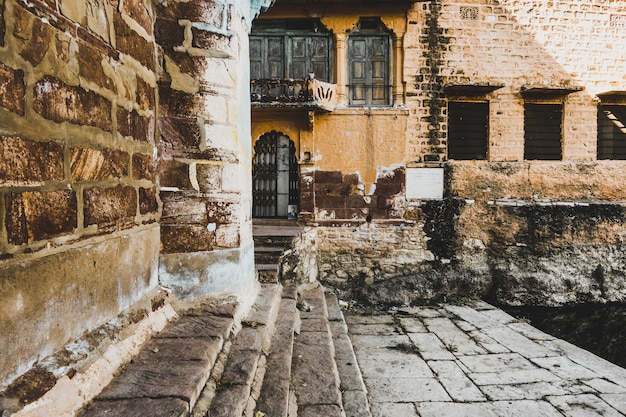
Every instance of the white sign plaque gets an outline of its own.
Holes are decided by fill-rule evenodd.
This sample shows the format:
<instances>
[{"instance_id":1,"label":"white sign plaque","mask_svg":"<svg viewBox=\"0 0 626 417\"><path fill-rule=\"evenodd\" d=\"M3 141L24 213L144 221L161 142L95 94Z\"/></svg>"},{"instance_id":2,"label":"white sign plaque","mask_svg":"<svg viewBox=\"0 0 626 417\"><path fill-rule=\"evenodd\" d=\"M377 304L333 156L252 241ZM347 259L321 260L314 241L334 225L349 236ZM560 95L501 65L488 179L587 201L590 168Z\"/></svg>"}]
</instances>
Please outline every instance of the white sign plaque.
<instances>
[{"instance_id":1,"label":"white sign plaque","mask_svg":"<svg viewBox=\"0 0 626 417\"><path fill-rule=\"evenodd\" d=\"M443 168L406 168L406 199L443 199L444 177L444 172Z\"/></svg>"}]
</instances>

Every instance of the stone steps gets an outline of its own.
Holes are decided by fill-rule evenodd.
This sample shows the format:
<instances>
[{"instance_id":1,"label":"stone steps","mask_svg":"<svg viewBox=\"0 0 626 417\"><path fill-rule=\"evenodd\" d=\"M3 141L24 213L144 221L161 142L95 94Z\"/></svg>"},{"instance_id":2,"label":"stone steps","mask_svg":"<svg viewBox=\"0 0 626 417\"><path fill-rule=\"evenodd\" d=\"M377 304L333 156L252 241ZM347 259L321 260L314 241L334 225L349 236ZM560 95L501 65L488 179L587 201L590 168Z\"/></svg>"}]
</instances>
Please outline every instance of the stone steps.
<instances>
[{"instance_id":1,"label":"stone steps","mask_svg":"<svg viewBox=\"0 0 626 417\"><path fill-rule=\"evenodd\" d=\"M276 283L280 282L280 259L283 254L291 248L294 237L301 233L303 229L298 223L292 220L276 219L254 219L253 224L253 234L255 249L255 262L260 282L267 283Z\"/></svg>"},{"instance_id":2,"label":"stone steps","mask_svg":"<svg viewBox=\"0 0 626 417\"><path fill-rule=\"evenodd\" d=\"M236 305L202 306L188 311L179 319L169 325L143 348L139 354L78 416L89 417L138 415L189 417L314 417L370 417L364 386L336 297L332 294L324 294L323 288L315 283L298 291L295 286L284 287L279 284L263 284L259 295L249 314L238 324Z\"/></svg>"}]
</instances>

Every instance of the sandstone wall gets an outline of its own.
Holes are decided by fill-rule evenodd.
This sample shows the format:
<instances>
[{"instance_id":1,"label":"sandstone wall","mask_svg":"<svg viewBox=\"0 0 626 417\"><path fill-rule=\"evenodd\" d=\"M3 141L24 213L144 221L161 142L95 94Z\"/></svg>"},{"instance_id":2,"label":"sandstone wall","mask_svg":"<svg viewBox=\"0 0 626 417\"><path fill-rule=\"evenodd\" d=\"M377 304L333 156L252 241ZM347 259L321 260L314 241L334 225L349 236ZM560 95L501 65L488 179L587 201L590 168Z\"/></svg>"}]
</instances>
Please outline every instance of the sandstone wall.
<instances>
[{"instance_id":1,"label":"sandstone wall","mask_svg":"<svg viewBox=\"0 0 626 417\"><path fill-rule=\"evenodd\" d=\"M161 283L178 291L181 296L203 295L209 292L235 292L247 303L256 291L250 221L250 132L247 34L253 18L270 4L265 0L184 1L118 0L0 0L0 306L0 389L56 349L142 301Z\"/></svg>"},{"instance_id":2,"label":"sandstone wall","mask_svg":"<svg viewBox=\"0 0 626 417\"><path fill-rule=\"evenodd\" d=\"M400 181L392 209L370 223L338 220L356 218L351 210L334 210L336 222L319 222L318 255L321 279L347 290L361 302L390 304L430 301L472 296L510 304L560 304L585 301L617 301L625 299L626 258L623 254L624 221L623 216L625 162L596 160L598 102L623 98L603 96L608 91L626 92L626 51L615 46L626 43L623 27L626 9L622 3L604 0L590 2L566 1L510 1L466 0L416 2L408 13L403 41L403 76L407 109L406 154L400 168L444 168L443 201L405 200L406 185ZM486 161L447 161L447 103L449 99L489 102L488 157ZM563 104L563 161L524 161L524 103L530 98L521 92L531 86L543 88L543 95L530 97L538 102ZM346 200L359 194L348 174L305 171L304 177L332 178L337 187L323 187L311 179L305 182L310 209L326 216L329 207L344 208ZM406 251L407 239L392 243L399 230L413 237L411 250ZM462 86L451 94L449 85ZM378 237L372 245L368 233Z\"/></svg>"},{"instance_id":3,"label":"sandstone wall","mask_svg":"<svg viewBox=\"0 0 626 417\"><path fill-rule=\"evenodd\" d=\"M249 7L231 1L193 1L158 5L156 29L162 68L159 80L160 114L159 123L159 170L163 202L162 231L162 248L160 274L161 282L187 297L210 292L234 292L250 299L255 290L251 227L251 157L248 50L247 34L254 14Z\"/></svg>"},{"instance_id":4,"label":"sandstone wall","mask_svg":"<svg viewBox=\"0 0 626 417\"><path fill-rule=\"evenodd\" d=\"M155 96L156 78L153 42L153 8L141 1L109 2L39 1L27 2L7 0L0 2L0 170L0 305L0 349L3 353L0 365L0 387L60 346L130 307L157 285L159 199L155 176Z\"/></svg>"}]
</instances>

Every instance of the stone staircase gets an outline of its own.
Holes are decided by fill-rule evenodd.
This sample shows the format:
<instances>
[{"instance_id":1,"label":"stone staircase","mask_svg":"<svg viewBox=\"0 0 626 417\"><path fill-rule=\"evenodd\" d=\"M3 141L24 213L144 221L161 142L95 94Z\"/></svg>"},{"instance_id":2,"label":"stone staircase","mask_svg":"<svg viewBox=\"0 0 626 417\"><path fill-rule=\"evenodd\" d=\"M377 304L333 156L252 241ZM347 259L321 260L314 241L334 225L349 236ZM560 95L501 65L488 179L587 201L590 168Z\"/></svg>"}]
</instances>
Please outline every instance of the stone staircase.
<instances>
[{"instance_id":1,"label":"stone staircase","mask_svg":"<svg viewBox=\"0 0 626 417\"><path fill-rule=\"evenodd\" d=\"M365 388L337 299L333 293L325 293L321 285L313 284L300 288L273 283L262 284L257 300L245 318L237 321L237 304L204 304L188 310L144 346L139 353L92 402L76 415L82 417L120 416L183 417L361 417L370 415Z\"/></svg>"},{"instance_id":2,"label":"stone staircase","mask_svg":"<svg viewBox=\"0 0 626 417\"><path fill-rule=\"evenodd\" d=\"M279 279L280 256L286 251L291 248L293 239L304 229L294 220L274 219L253 219L253 233L255 248L255 262L257 270L259 274L259 281L266 283L276 283Z\"/></svg>"}]
</instances>

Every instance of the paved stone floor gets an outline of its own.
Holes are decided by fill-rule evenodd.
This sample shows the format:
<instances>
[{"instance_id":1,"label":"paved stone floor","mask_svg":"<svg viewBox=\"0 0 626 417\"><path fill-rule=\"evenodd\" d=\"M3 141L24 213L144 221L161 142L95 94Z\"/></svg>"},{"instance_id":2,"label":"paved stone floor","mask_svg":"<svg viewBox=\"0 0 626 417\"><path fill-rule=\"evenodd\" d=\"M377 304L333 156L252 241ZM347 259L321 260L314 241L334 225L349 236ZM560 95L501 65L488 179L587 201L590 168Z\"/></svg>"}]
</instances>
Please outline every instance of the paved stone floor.
<instances>
[{"instance_id":1,"label":"paved stone floor","mask_svg":"<svg viewBox=\"0 0 626 417\"><path fill-rule=\"evenodd\" d=\"M569 343L555 338L483 302L470 306L451 306L407 308L391 314L365 316L344 312L350 338L366 385L373 417L481 417L626 416L626 370Z\"/></svg>"}]
</instances>

